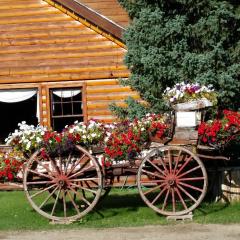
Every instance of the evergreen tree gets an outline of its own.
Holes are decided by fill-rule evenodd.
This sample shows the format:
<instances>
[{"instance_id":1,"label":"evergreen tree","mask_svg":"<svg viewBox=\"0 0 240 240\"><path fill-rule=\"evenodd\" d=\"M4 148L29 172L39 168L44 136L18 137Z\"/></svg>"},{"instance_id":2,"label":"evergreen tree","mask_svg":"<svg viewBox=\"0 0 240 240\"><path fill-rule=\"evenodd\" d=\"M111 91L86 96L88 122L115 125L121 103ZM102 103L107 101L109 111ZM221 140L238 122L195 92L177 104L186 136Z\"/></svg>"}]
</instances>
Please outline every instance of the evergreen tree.
<instances>
[{"instance_id":1,"label":"evergreen tree","mask_svg":"<svg viewBox=\"0 0 240 240\"><path fill-rule=\"evenodd\" d=\"M240 0L118 0L127 10L132 19L132 23L126 31L125 35L125 39L128 50L125 61L131 72L131 76L124 84L130 85L131 88L139 92L141 97L149 103L150 111L159 112L167 108L162 99L162 94L166 87L170 87L179 82L198 82L202 84L212 84L219 94L219 106L234 109L240 108ZM129 112L125 109L120 111L123 117ZM137 105L136 109L140 109L141 113L147 111ZM119 109L112 105L112 109L119 114ZM132 100L127 100L131 102L131 108L135 108Z\"/></svg>"}]
</instances>

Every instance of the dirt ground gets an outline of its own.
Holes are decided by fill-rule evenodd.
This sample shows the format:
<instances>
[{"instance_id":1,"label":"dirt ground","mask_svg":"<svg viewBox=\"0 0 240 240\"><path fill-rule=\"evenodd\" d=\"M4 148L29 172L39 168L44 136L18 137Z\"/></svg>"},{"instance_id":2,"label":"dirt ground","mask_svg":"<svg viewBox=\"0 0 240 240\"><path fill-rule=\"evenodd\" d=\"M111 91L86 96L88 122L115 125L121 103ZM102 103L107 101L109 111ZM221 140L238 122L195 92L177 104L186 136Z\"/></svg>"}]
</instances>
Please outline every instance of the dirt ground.
<instances>
[{"instance_id":1,"label":"dirt ground","mask_svg":"<svg viewBox=\"0 0 240 240\"><path fill-rule=\"evenodd\" d=\"M13 240L82 240L80 239L89 240L161 240L229 240L240 240L240 225L204 225L189 223L178 223L178 224L163 226L147 226L139 228L140 227L122 228L98 229L63 230L53 231L36 231L4 232L0 232L0 239Z\"/></svg>"}]
</instances>

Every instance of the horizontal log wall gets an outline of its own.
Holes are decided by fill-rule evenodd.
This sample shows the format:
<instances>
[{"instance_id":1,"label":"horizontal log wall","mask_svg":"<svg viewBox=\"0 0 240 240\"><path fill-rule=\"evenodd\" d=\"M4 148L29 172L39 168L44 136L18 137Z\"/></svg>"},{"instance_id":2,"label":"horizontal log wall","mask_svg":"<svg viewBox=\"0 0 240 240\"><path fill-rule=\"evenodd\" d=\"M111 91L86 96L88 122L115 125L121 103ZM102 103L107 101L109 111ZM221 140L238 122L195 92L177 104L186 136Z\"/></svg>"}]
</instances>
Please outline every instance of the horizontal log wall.
<instances>
[{"instance_id":1,"label":"horizontal log wall","mask_svg":"<svg viewBox=\"0 0 240 240\"><path fill-rule=\"evenodd\" d=\"M123 101L130 96L136 99L140 98L138 94L134 92L127 86L121 86L118 80L114 79L104 79L106 80L90 81L86 81L87 109L88 119L97 118L109 122L116 120L116 119L111 113L109 109L109 104L114 103L120 106L126 106L126 103Z\"/></svg>"},{"instance_id":2,"label":"horizontal log wall","mask_svg":"<svg viewBox=\"0 0 240 240\"><path fill-rule=\"evenodd\" d=\"M120 106L125 106L124 100L129 96L138 99L138 94L132 92L130 88L119 85L118 78L128 78L129 72L123 62L123 59L126 52L125 46L115 41L98 31L92 30L90 24L83 24L76 20L73 15L71 18L64 9L58 9L41 0L17 0L13 1L5 0L0 0L0 88L7 89L37 87L40 94L41 123L45 125L50 125L50 121L49 96L48 95L49 87L86 86L85 113L85 119L96 118L109 122L115 120L109 109L109 104L113 102ZM103 6L108 6L104 2Z\"/></svg>"},{"instance_id":3,"label":"horizontal log wall","mask_svg":"<svg viewBox=\"0 0 240 240\"><path fill-rule=\"evenodd\" d=\"M0 67L0 83L25 83L57 81L103 79L110 78L127 77L129 73L123 61L126 50L114 42L64 13L58 9L41 0L18 0L12 1L4 0L0 0L0 54L1 58Z\"/></svg>"}]
</instances>

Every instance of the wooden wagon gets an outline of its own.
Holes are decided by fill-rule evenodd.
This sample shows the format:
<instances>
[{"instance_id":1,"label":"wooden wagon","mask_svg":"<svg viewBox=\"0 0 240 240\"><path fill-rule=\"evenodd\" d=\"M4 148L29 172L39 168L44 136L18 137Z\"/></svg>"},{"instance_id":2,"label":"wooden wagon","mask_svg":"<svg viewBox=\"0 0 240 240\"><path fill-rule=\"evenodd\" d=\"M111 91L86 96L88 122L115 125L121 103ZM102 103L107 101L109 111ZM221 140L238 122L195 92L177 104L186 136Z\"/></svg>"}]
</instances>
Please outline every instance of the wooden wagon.
<instances>
[{"instance_id":1,"label":"wooden wagon","mask_svg":"<svg viewBox=\"0 0 240 240\"><path fill-rule=\"evenodd\" d=\"M28 200L34 209L43 216L53 221L60 222L70 222L81 218L93 209L102 197L106 195L112 187L118 185L117 179L121 177L135 177L135 184L143 201L152 209L156 212L168 216L185 216L191 213L202 201L207 193L208 183L208 178L206 168L204 164L205 160L213 159L229 160L224 156L217 156L212 152L212 148L202 146L197 143L197 139L188 136L194 135L190 128L187 131L188 138L181 139L183 128L173 129L173 137L163 142L149 148L140 156L137 159L127 160L123 163L119 163L107 166L101 163L101 152L89 150L77 145L70 151L64 152L60 154L42 156L42 150L36 152L32 155L27 163L24 174L24 189Z\"/></svg>"}]
</instances>

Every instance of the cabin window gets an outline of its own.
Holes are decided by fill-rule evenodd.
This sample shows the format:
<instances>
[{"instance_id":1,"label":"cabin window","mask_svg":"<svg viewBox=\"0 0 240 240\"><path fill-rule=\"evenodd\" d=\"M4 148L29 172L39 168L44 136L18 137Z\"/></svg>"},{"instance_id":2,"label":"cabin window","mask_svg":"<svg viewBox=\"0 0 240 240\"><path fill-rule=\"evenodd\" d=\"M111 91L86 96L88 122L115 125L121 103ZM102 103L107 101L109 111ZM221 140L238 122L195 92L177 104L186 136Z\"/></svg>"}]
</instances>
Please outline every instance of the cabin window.
<instances>
[{"instance_id":1,"label":"cabin window","mask_svg":"<svg viewBox=\"0 0 240 240\"><path fill-rule=\"evenodd\" d=\"M32 125L37 125L39 121L39 112L38 97L38 93L37 89L11 89L7 90L0 90L0 110L1 114L0 123L0 145L5 143L5 139L10 133L15 131L18 127L18 123L25 121L28 125L34 124Z\"/></svg>"},{"instance_id":2,"label":"cabin window","mask_svg":"<svg viewBox=\"0 0 240 240\"><path fill-rule=\"evenodd\" d=\"M76 88L64 88L50 89L51 109L51 125L53 129L57 131L61 131L66 125L70 125L74 123L74 121L78 120L79 121L83 121L84 119L83 113L82 96L82 89L83 88L80 87Z\"/></svg>"}]
</instances>

